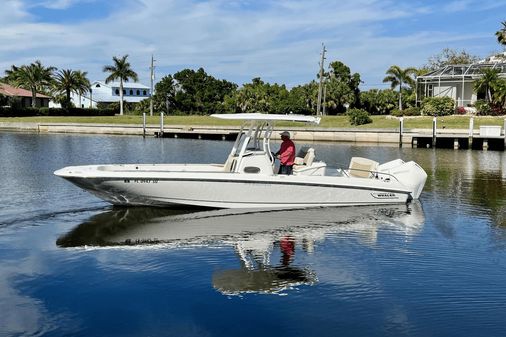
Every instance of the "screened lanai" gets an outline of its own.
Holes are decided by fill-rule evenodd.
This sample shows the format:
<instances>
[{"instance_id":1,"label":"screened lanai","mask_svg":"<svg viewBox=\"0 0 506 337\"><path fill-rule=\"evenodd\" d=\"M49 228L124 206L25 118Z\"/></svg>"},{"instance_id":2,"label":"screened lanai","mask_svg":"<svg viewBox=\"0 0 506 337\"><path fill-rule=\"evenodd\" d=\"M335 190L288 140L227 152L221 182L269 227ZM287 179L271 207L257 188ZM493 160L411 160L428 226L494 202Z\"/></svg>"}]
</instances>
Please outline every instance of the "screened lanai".
<instances>
[{"instance_id":1,"label":"screened lanai","mask_svg":"<svg viewBox=\"0 0 506 337\"><path fill-rule=\"evenodd\" d=\"M457 106L468 106L474 104L474 102L483 97L478 97L473 88L474 81L482 76L483 69L489 68L499 70L499 77L506 77L506 62L483 63L478 63L463 65L448 65L442 68L433 71L425 75L418 76L416 82L417 104L420 104L424 97L442 97L447 96L453 98Z\"/></svg>"}]
</instances>

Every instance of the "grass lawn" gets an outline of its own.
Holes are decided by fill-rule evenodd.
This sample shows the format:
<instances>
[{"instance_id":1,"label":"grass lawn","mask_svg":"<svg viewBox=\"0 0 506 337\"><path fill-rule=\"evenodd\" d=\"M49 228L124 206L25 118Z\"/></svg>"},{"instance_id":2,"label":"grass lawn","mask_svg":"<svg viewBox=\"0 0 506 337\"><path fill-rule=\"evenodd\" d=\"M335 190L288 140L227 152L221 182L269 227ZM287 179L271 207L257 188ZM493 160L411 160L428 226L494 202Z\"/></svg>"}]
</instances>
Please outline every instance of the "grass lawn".
<instances>
[{"instance_id":1,"label":"grass lawn","mask_svg":"<svg viewBox=\"0 0 506 337\"><path fill-rule=\"evenodd\" d=\"M142 124L142 116L126 115L122 116L88 117L0 117L0 122L7 122L46 123L88 123L111 124ZM399 120L389 116L371 116L373 122L369 124L358 126L351 126L346 116L325 116L318 127L327 128L363 128L394 129L399 127ZM218 119L207 116L166 116L164 120L164 125L201 125L224 126L238 126L242 122ZM444 127L450 129L468 129L470 116L447 116L437 118L438 128ZM428 129L432 129L432 117L426 116L421 117L404 117L404 129L416 129L421 128ZM479 128L480 125L495 125L504 126L505 116L497 117L480 116L474 118L474 128ZM159 125L159 116L147 117L147 123ZM300 127L304 125L297 123L277 123L278 126L295 126Z\"/></svg>"}]
</instances>

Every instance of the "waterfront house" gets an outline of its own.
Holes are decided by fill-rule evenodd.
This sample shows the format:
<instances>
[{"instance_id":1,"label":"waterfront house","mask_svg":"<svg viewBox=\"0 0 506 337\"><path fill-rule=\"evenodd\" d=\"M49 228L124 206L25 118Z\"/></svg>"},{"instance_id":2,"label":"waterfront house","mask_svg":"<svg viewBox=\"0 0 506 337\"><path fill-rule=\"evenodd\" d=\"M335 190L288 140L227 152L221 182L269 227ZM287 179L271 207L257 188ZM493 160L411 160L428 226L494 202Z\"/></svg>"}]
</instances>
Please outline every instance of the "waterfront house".
<instances>
[{"instance_id":1,"label":"waterfront house","mask_svg":"<svg viewBox=\"0 0 506 337\"><path fill-rule=\"evenodd\" d=\"M7 97L6 103L10 106L27 107L32 107L32 92L28 90L20 88L15 87L4 83L0 83L0 95ZM36 95L36 101L35 103L37 107L48 107L51 97L38 93Z\"/></svg>"},{"instance_id":2,"label":"waterfront house","mask_svg":"<svg viewBox=\"0 0 506 337\"><path fill-rule=\"evenodd\" d=\"M98 102L107 104L120 101L120 82L111 82L106 84L105 81L96 81L91 84L90 91L84 95L78 95L74 93L71 96L72 101L75 106L87 108L92 107L96 107ZM125 102L130 102L137 103L145 99L150 97L150 88L147 86L139 83L123 82L123 97Z\"/></svg>"},{"instance_id":3,"label":"waterfront house","mask_svg":"<svg viewBox=\"0 0 506 337\"><path fill-rule=\"evenodd\" d=\"M474 81L482 76L482 69L491 68L499 70L499 76L506 78L506 58L501 55L488 58L472 64L463 64L449 65L417 77L416 82L417 104L421 103L424 97L442 97L447 96L453 98L457 106L461 106L465 107L473 105L479 99L485 99L474 91Z\"/></svg>"}]
</instances>

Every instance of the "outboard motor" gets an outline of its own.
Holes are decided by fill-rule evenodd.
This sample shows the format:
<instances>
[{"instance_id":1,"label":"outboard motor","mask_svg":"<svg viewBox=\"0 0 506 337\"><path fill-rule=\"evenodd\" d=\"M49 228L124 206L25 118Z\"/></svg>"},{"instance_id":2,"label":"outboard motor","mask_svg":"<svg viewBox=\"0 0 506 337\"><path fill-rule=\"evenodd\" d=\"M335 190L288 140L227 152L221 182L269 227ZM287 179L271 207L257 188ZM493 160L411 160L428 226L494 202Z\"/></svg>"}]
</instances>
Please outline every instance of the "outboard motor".
<instances>
[{"instance_id":1,"label":"outboard motor","mask_svg":"<svg viewBox=\"0 0 506 337\"><path fill-rule=\"evenodd\" d=\"M411 191L411 195L413 199L418 199L424 187L427 177L427 175L423 168L413 161L405 162L399 159L383 164L378 167L378 171L381 173L385 173L395 177L399 182L405 186ZM382 178L387 177L383 176Z\"/></svg>"}]
</instances>

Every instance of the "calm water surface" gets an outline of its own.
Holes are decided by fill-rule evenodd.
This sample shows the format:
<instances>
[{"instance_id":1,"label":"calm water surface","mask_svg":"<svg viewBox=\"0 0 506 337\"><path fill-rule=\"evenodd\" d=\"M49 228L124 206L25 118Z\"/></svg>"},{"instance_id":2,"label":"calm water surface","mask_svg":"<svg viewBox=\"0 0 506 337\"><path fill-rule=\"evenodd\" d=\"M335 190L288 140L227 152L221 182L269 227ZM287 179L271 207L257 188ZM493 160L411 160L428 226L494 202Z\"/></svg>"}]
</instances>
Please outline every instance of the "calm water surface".
<instances>
[{"instance_id":1,"label":"calm water surface","mask_svg":"<svg viewBox=\"0 0 506 337\"><path fill-rule=\"evenodd\" d=\"M384 162L399 157L418 162L427 172L429 177L420 201L406 206L336 208L254 213L222 210L115 208L52 174L54 170L70 165L110 163L225 162L231 143L221 141L68 135L44 135L0 133L0 335L87 336L484 336L504 336L504 318L506 314L506 155L502 152L460 151L348 145L344 144L312 144L318 157L331 165L346 165L351 156L363 156Z\"/></svg>"}]
</instances>

